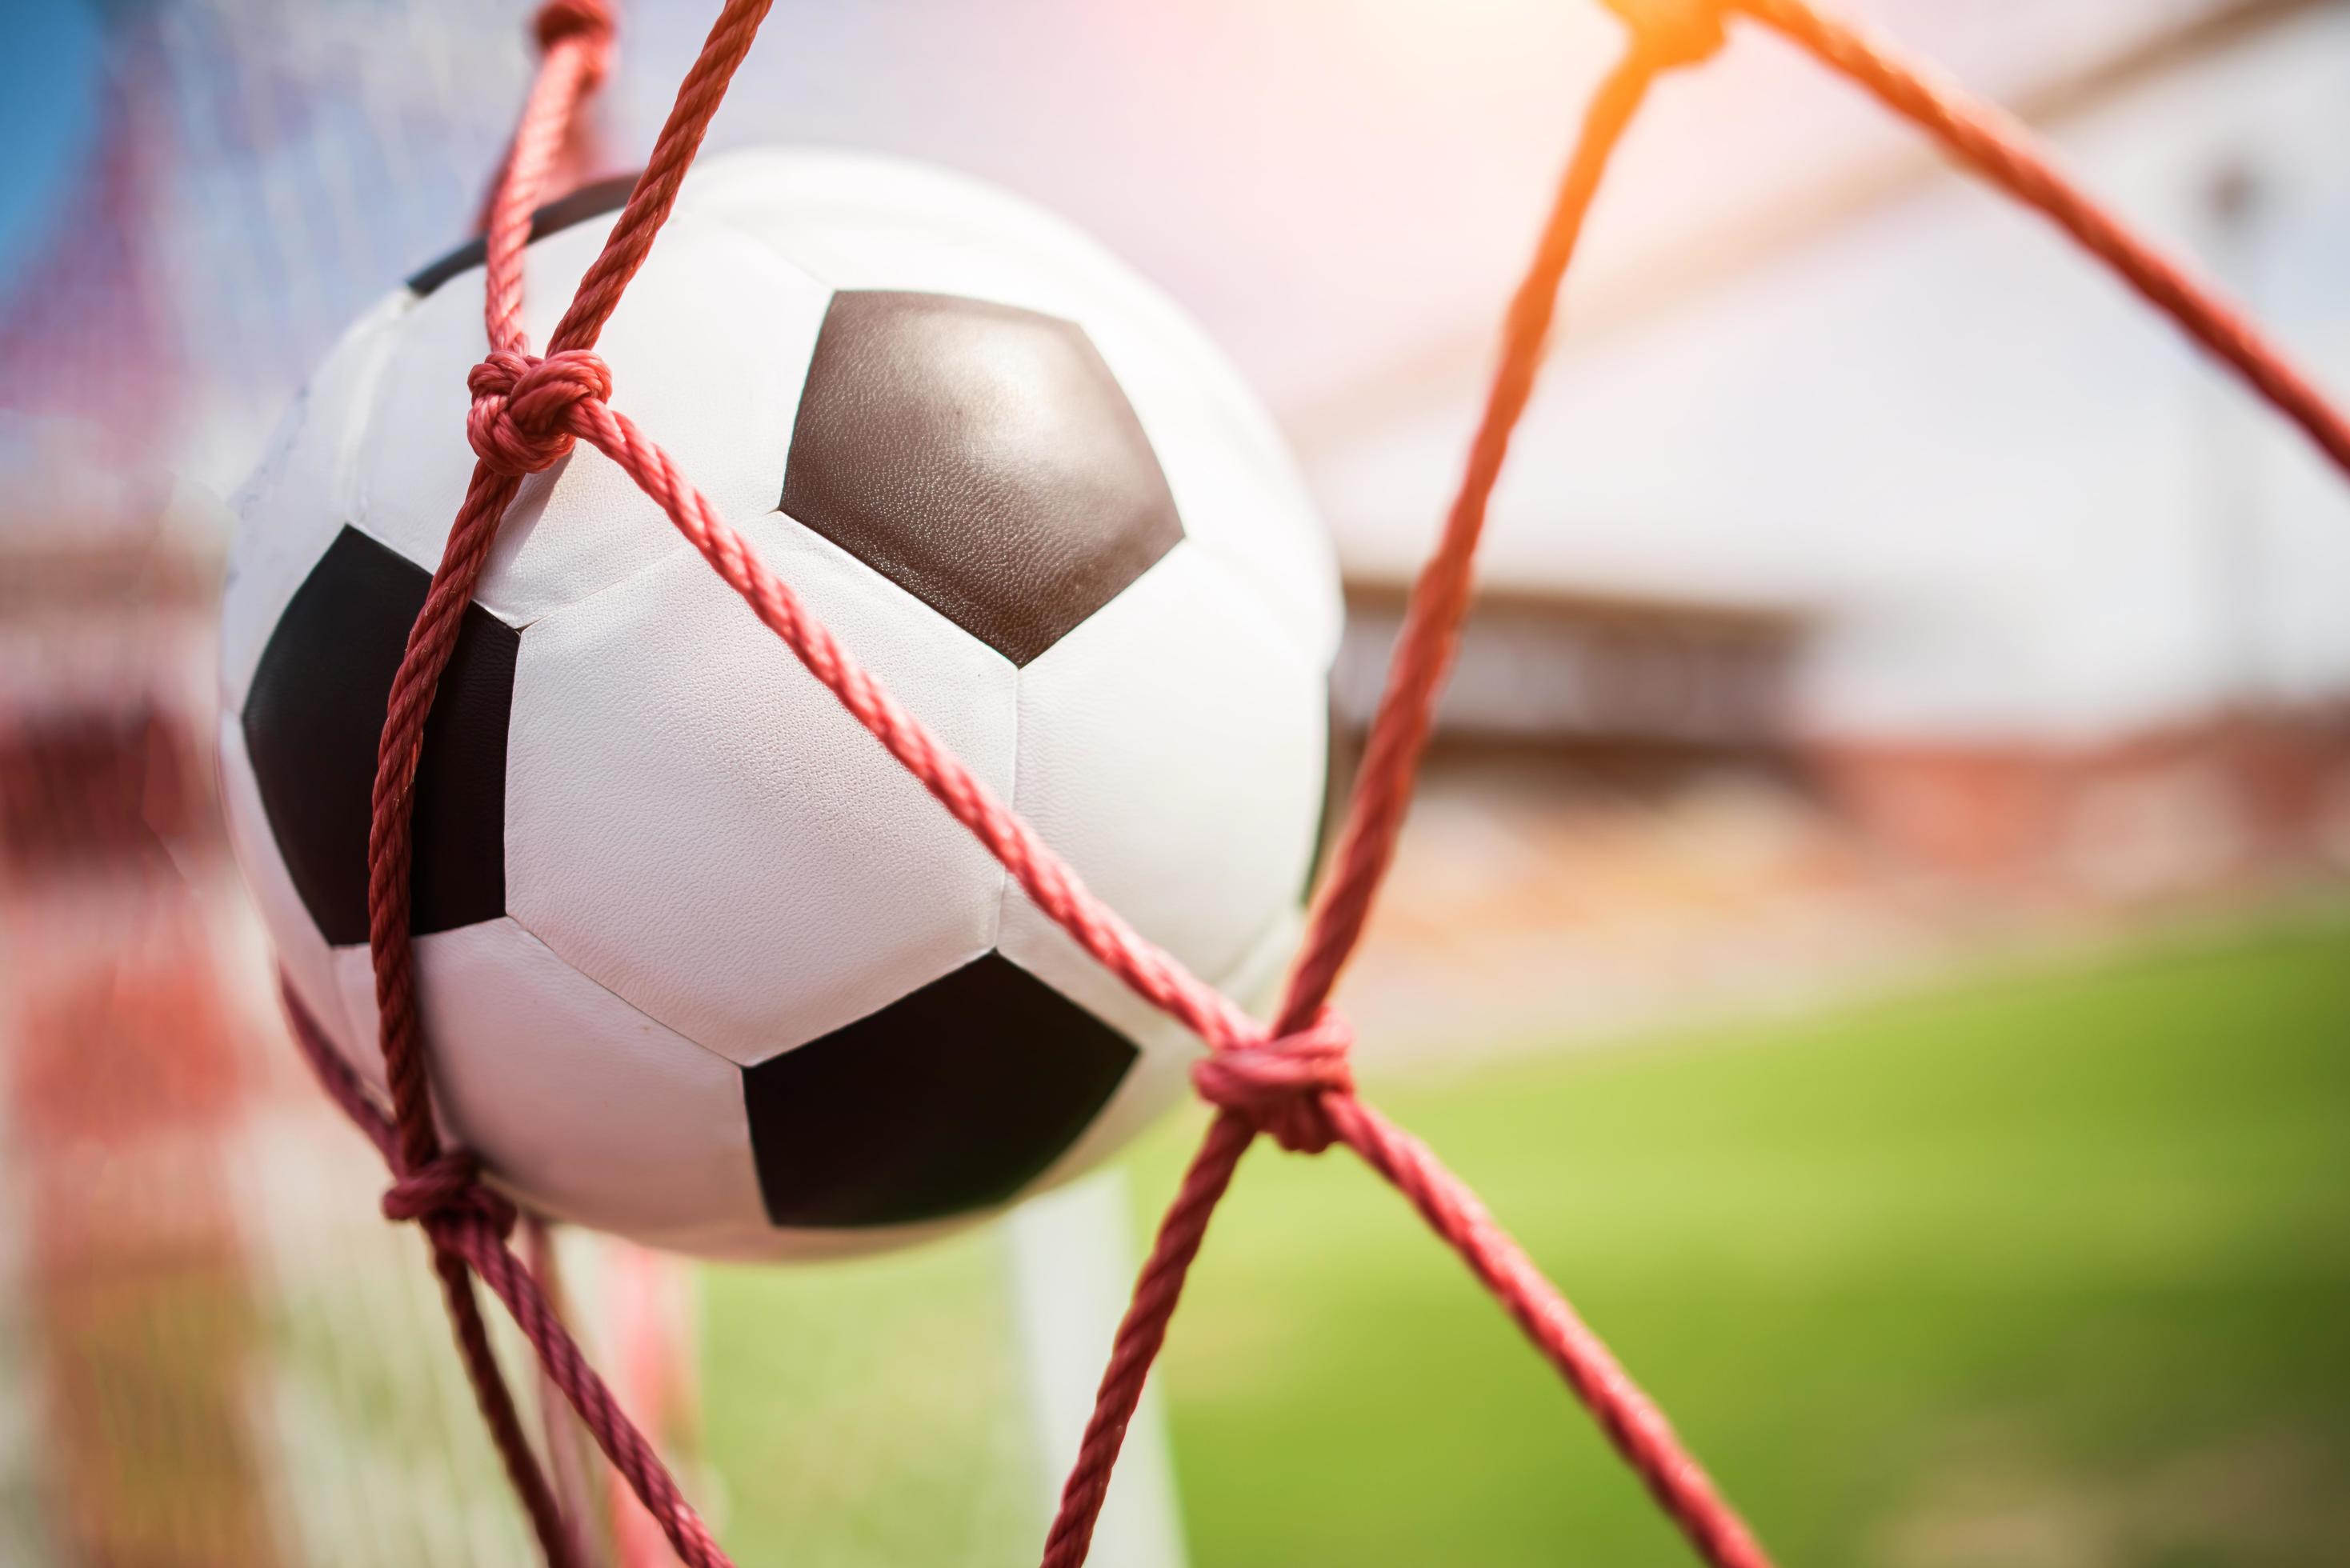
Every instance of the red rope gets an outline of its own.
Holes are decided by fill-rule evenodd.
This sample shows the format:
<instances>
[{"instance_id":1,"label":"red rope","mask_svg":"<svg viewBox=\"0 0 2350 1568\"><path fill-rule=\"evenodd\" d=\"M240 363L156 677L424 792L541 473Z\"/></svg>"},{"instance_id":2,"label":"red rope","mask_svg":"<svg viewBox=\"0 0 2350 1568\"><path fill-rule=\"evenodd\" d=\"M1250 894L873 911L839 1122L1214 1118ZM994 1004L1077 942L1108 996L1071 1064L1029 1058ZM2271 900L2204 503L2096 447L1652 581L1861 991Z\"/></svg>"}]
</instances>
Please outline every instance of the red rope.
<instances>
[{"instance_id":1,"label":"red rope","mask_svg":"<svg viewBox=\"0 0 2350 1568\"><path fill-rule=\"evenodd\" d=\"M1302 1152L1342 1142L1398 1189L1505 1307L1709 1563L1758 1568L1768 1559L1652 1405L1529 1259L1432 1153L1356 1097L1347 1065L1350 1033L1326 1003L1390 862L1471 591L1473 557L1491 496L1550 337L1558 291L1608 158L1659 70L1709 57L1733 5L1778 28L1939 135L1967 161L2062 223L2350 466L2344 421L2251 327L2061 181L2008 123L1793 0L1605 0L1632 26L1633 46L1594 96L1535 256L1507 312L1501 359L1440 542L1416 585L1348 816L1275 1027L1268 1030L1133 930L844 649L643 433L609 406L610 376L591 348L665 221L705 131L767 8L766 0L729 0L681 90L643 175L542 358L533 357L521 328L522 249L539 187L579 100L608 69L611 25L600 0L551 0L537 22L545 56L490 210L484 322L491 350L472 374L468 432L479 460L393 684L382 733L369 843L370 935L391 1114L385 1116L288 995L296 1033L330 1095L377 1144L396 1175L385 1212L421 1222L432 1241L462 1350L484 1410L551 1563L567 1563L572 1549L487 1344L469 1281L477 1275L505 1305L581 1421L689 1565L714 1568L728 1562L651 1449L584 1359L537 1283L504 1243L514 1210L482 1186L470 1155L442 1149L432 1119L408 930L411 793L425 716L502 517L524 474L553 465L583 439L624 470L798 659L1002 863L1036 905L1137 993L1196 1031L1210 1046L1194 1085L1218 1109L1142 1269L1044 1554L1048 1568L1082 1563L1124 1433L1212 1211L1258 1131Z\"/></svg>"},{"instance_id":2,"label":"red rope","mask_svg":"<svg viewBox=\"0 0 2350 1568\"><path fill-rule=\"evenodd\" d=\"M1659 67L1691 57L1684 36L1660 47L1643 34L1596 91L1538 246L1507 314L1501 360L1440 541L1416 584L1340 839L1279 1014L1284 1032L1296 1031L1322 1012L1341 968L1357 942L1400 831L1440 689L1469 605L1472 563L1490 500L1549 338L1558 290L1608 159ZM1336 1085L1322 1086L1319 1109L1339 1138L1403 1192L1490 1287L1597 1417L1611 1439L1712 1563L1756 1565L1766 1559L1697 1465L1678 1448L1668 1426L1556 1293L1434 1157ZM1253 1137L1248 1099L1214 1097L1229 1108L1213 1122L1156 1238L1113 1353L1044 1554L1045 1568L1073 1568L1084 1560L1122 1440L1212 1211Z\"/></svg>"},{"instance_id":3,"label":"red rope","mask_svg":"<svg viewBox=\"0 0 2350 1568\"><path fill-rule=\"evenodd\" d=\"M369 937L380 1013L379 1037L393 1109L384 1151L432 1242L461 1355L493 1438L549 1563L564 1568L578 1555L493 1353L471 1280L477 1275L500 1297L588 1430L658 1521L685 1563L712 1568L727 1562L639 1431L627 1420L504 1242L506 1227L490 1222L469 1193L442 1179L427 1194L413 1191L420 1172L442 1171L416 1012L409 917L411 793L426 715L503 514L529 465L562 455L555 443L499 446L496 439L549 402L548 386L609 390L591 356L555 356L548 369L530 360L520 323L523 250L542 183L578 101L608 70L612 21L601 0L552 0L536 20L544 55L488 214L484 321L493 353L484 369L511 371L504 387L480 387L470 427L486 457L477 467L394 680L380 748L369 836ZM691 159L724 86L681 102L662 132L671 161ZM732 5L712 31L712 52L727 47L738 62L766 6ZM649 202L641 184L622 220L657 226L674 192ZM484 412L484 404L501 398L515 412L500 419Z\"/></svg>"},{"instance_id":4,"label":"red rope","mask_svg":"<svg viewBox=\"0 0 2350 1568\"><path fill-rule=\"evenodd\" d=\"M487 1335L459 1234L487 1238L502 1251L512 1212L485 1216L471 1166L442 1159L416 1029L409 931L410 792L432 691L452 650L456 625L513 489L513 480L487 492L477 481L471 504L474 526L452 535L452 548L463 559L463 590L443 593L414 627L391 707L413 722L388 721L380 753L370 835L370 941L382 1016L381 1038L398 1131L392 1163L399 1179L386 1206L397 1217L424 1219L460 1355L493 1439L549 1563L562 1568L579 1560L578 1546L534 1451ZM543 57L488 213L485 327L494 348L514 353L523 346L521 254L544 180L579 100L608 70L612 21L601 0L551 0L537 18Z\"/></svg>"},{"instance_id":5,"label":"red rope","mask_svg":"<svg viewBox=\"0 0 2350 1568\"><path fill-rule=\"evenodd\" d=\"M577 1411L615 1467L661 1527L682 1562L693 1568L733 1568L649 1444L628 1419L607 1386L590 1366L535 1280L504 1243L505 1230L467 1204L429 1214L422 1222L436 1246L482 1274L536 1350L545 1371ZM290 988L281 988L292 1034L330 1097L392 1163L398 1160L399 1133L391 1119L376 1106L359 1077L331 1046Z\"/></svg>"},{"instance_id":6,"label":"red rope","mask_svg":"<svg viewBox=\"0 0 2350 1568\"><path fill-rule=\"evenodd\" d=\"M2179 264L2156 250L2063 175L2024 126L1995 106L1972 98L1863 28L1823 16L1803 0L1723 0L1778 32L1936 138L1955 158L2016 200L2041 212L2246 381L2264 400L2295 423L2345 475L2350 475L2350 421L2244 313Z\"/></svg>"}]
</instances>

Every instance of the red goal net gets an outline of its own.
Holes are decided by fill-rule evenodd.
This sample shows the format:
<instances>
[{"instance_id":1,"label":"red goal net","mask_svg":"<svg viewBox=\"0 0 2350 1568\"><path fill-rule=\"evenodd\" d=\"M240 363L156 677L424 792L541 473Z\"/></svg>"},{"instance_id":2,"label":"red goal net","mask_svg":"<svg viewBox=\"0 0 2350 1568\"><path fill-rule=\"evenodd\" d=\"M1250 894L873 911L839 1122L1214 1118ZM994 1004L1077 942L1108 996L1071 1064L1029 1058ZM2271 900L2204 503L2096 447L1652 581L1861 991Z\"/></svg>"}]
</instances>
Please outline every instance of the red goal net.
<instances>
[{"instance_id":1,"label":"red goal net","mask_svg":"<svg viewBox=\"0 0 2350 1568\"><path fill-rule=\"evenodd\" d=\"M1558 1292L1436 1155L1357 1096L1348 1069L1350 1030L1328 1002L1390 864L1462 620L1485 514L1553 331L1558 292L1611 153L1659 75L1711 58L1732 20L1777 33L1927 131L1956 161L2043 214L2229 366L2350 473L2350 425L2250 322L2074 188L2015 123L1803 0L1607 0L1628 28L1627 49L1594 95L1532 263L1507 309L1498 365L1440 541L1415 585L1331 867L1316 892L1305 942L1269 1028L1194 977L1089 892L1066 862L898 701L764 564L647 433L614 410L597 338L659 234L710 123L768 7L767 0L729 0L691 69L629 202L543 351L521 329L522 254L534 209L579 104L608 70L613 20L600 0L549 0L536 17L543 58L487 214L486 356L471 372L468 432L478 461L393 686L380 741L369 848L369 925L391 1108L380 1109L288 995L298 1037L332 1096L377 1144L395 1175L383 1210L423 1225L479 1403L550 1563L573 1562L573 1542L493 1353L475 1290L484 1284L509 1312L595 1440L684 1561L702 1568L728 1561L654 1450L586 1360L541 1284L507 1244L515 1212L434 1129L410 947L411 791L432 696L503 516L522 481L585 441L623 469L816 680L1008 870L1035 903L1134 992L1207 1043L1192 1081L1217 1111L1144 1264L1043 1555L1049 1568L1083 1562L1126 1428L1213 1213L1242 1157L1261 1133L1299 1153L1343 1144L1398 1189L1499 1301L1581 1400L1701 1557L1714 1564L1762 1565L1765 1552L1649 1401Z\"/></svg>"}]
</instances>

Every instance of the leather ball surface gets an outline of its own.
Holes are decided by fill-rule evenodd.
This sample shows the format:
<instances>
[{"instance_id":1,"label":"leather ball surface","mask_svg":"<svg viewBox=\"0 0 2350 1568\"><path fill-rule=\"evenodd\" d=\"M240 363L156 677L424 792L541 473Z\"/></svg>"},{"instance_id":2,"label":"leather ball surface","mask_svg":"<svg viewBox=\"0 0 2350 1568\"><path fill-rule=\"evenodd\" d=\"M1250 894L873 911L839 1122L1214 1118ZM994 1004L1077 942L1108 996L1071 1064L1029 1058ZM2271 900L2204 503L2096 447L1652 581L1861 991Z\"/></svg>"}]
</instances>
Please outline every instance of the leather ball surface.
<instances>
[{"instance_id":1,"label":"leather ball surface","mask_svg":"<svg viewBox=\"0 0 2350 1568\"><path fill-rule=\"evenodd\" d=\"M764 628L617 466L586 446L522 486L476 593L428 726L416 791L414 909L420 1002L442 1117L504 1189L546 1213L680 1251L754 1258L858 1250L929 1234L1091 1166L1179 1096L1196 1043L1087 959ZM1326 798L1326 681L1341 617L1330 550L1272 423L1221 356L1170 304L1095 244L1024 202L965 179L885 159L762 150L704 161L602 337L614 398L871 671L1143 934L1243 1001L1263 993L1288 959ZM478 245L427 267L351 328L308 386L241 499L223 623L221 770L234 846L293 989L355 1068L381 1087L365 898L369 801L386 694L469 472L466 371L484 353ZM628 193L628 181L588 188L542 211L526 257L527 330L541 348Z\"/></svg>"}]
</instances>

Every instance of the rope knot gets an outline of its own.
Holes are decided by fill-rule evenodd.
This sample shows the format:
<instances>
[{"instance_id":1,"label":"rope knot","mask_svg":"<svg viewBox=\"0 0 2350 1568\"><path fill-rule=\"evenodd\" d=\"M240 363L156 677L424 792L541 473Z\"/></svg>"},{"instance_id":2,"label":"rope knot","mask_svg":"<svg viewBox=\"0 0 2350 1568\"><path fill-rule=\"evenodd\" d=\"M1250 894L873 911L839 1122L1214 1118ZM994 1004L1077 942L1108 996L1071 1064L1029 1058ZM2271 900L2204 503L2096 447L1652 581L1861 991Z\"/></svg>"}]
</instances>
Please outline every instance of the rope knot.
<instances>
[{"instance_id":1,"label":"rope knot","mask_svg":"<svg viewBox=\"0 0 2350 1568\"><path fill-rule=\"evenodd\" d=\"M1601 0L1632 32L1638 44L1659 69L1698 64L1714 56L1724 45L1723 0Z\"/></svg>"},{"instance_id":2,"label":"rope knot","mask_svg":"<svg viewBox=\"0 0 2350 1568\"><path fill-rule=\"evenodd\" d=\"M494 349L469 373L467 385L473 398L466 426L469 441L483 462L493 471L516 478L548 468L570 452L575 438L567 424L573 409L583 401L608 400L612 389L608 369L598 355L587 350L566 350L539 358L513 349Z\"/></svg>"},{"instance_id":3,"label":"rope knot","mask_svg":"<svg viewBox=\"0 0 2350 1568\"><path fill-rule=\"evenodd\" d=\"M532 31L543 57L567 39L581 39L587 51L588 87L599 83L609 71L616 22L608 0L546 0L534 16Z\"/></svg>"},{"instance_id":4,"label":"rope knot","mask_svg":"<svg viewBox=\"0 0 2350 1568\"><path fill-rule=\"evenodd\" d=\"M1349 1057L1354 1037L1350 1027L1336 1011L1326 1005L1300 1032L1211 1053L1192 1064L1191 1075L1195 1089L1207 1102L1243 1118L1290 1152L1320 1153L1336 1138L1324 1102L1326 1095L1353 1093Z\"/></svg>"},{"instance_id":5,"label":"rope knot","mask_svg":"<svg viewBox=\"0 0 2350 1568\"><path fill-rule=\"evenodd\" d=\"M415 1221L429 1225L437 1219L470 1216L487 1221L502 1239L511 1234L518 1219L514 1204L481 1183L479 1159L469 1151L453 1148L401 1175L382 1196L380 1209L386 1219L397 1222Z\"/></svg>"}]
</instances>

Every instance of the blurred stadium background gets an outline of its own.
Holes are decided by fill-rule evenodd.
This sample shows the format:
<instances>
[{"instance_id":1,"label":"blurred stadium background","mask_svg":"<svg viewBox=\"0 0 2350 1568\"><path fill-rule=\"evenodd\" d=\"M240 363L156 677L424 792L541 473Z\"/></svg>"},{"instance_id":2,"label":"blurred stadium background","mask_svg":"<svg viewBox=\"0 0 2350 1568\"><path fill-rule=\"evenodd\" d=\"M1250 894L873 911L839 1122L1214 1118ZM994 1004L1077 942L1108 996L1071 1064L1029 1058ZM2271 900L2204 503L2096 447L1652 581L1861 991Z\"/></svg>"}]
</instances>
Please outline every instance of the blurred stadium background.
<instances>
[{"instance_id":1,"label":"blurred stadium background","mask_svg":"<svg viewBox=\"0 0 2350 1568\"><path fill-rule=\"evenodd\" d=\"M1496 509L1484 595L1385 910L1347 989L1373 1088L1471 1178L1653 1388L1787 1562L1932 1567L2350 1562L2350 496L2308 452L2082 261L1767 39L1742 36L1713 67L1666 85L1602 198L1556 356ZM421 0L16 0L0 71L0 1563L519 1563L525 1545L454 1371L416 1241L375 1219L373 1158L321 1106L281 1040L265 954L216 832L206 751L223 506L309 364L350 315L466 228L526 78L522 7ZM1336 711L1357 731L1467 434L1496 316L1613 25L1570 0L791 5L757 46L712 140L847 142L942 161L1039 198L1094 229L1201 316L1275 406L1329 512L1349 590ZM1679 1561L1679 1548L1492 1309L1360 1171L1258 1154L1211 1239L1163 1374L1179 1519L1119 1549L1149 1563ZM1020 1563L1040 1539L1071 1367L1089 1382L1102 1316L1056 1319L1016 1224L899 1258L799 1272L696 1271L567 1238L567 1276L615 1377L684 1455L690 1485L745 1563ZM2336 390L2350 389L2350 5L2321 0L1877 0L1859 8L2025 116L2119 207L2244 298ZM577 169L609 172L646 147L709 8L638 4ZM1197 1126L1183 1118L1077 1204L1156 1210ZM615 1560L650 1561L619 1513Z\"/></svg>"}]
</instances>

